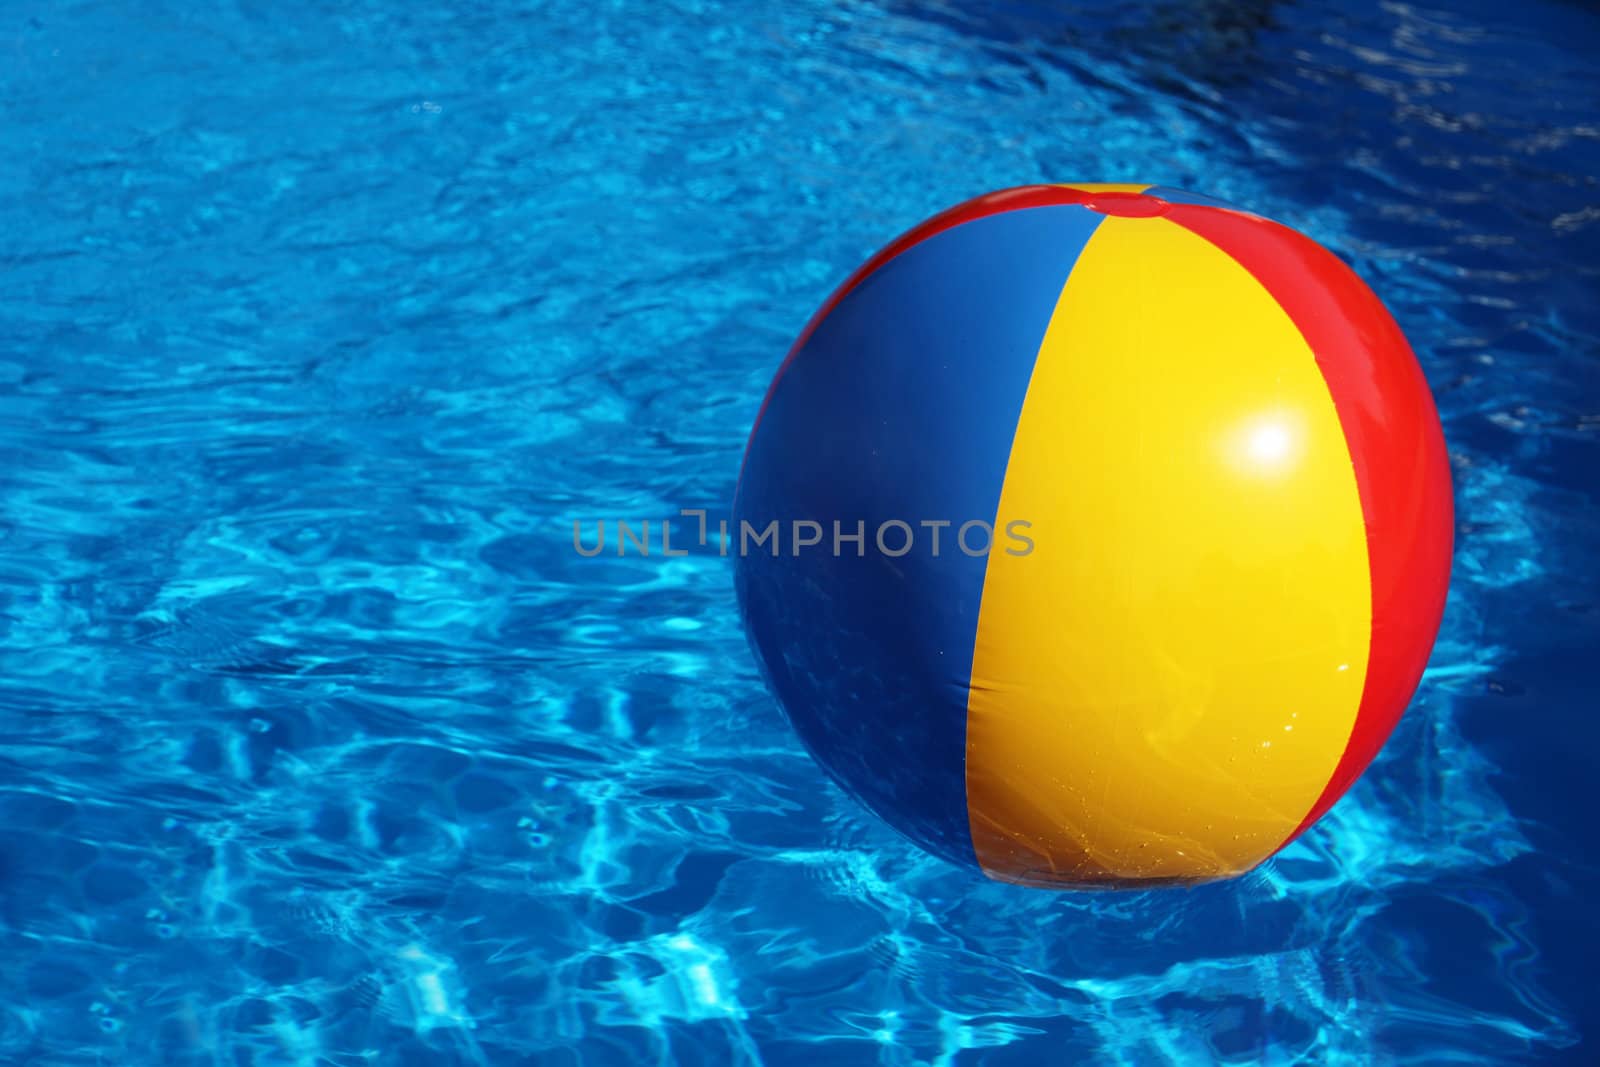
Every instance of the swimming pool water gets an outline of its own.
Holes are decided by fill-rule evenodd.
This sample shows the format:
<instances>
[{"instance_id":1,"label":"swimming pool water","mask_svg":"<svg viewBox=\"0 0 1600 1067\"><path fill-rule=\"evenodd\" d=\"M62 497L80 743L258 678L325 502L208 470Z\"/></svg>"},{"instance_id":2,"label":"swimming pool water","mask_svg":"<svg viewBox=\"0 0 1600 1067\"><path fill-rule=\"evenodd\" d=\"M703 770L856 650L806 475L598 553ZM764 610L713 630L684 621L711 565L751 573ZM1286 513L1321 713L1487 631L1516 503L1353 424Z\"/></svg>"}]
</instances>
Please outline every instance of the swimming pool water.
<instances>
[{"instance_id":1,"label":"swimming pool water","mask_svg":"<svg viewBox=\"0 0 1600 1067\"><path fill-rule=\"evenodd\" d=\"M1600 64L1600 14L1577 3L1207 3L667 2L24 3L0 38L0 1062L35 1065L1408 1063L1590 1061L1596 1025L1593 651L1600 647ZM1342 254L1382 294L1413 341L1439 399L1455 467L1459 524L1454 584L1442 636L1413 707L1378 764L1322 824L1264 869L1235 883L1134 895L1051 894L988 883L923 856L842 796L807 757L759 682L735 616L729 562L714 555L579 559L571 522L726 511L749 421L788 342L831 287L881 242L939 208L993 187L1067 179L1156 182L1215 194L1299 226Z\"/></svg>"}]
</instances>

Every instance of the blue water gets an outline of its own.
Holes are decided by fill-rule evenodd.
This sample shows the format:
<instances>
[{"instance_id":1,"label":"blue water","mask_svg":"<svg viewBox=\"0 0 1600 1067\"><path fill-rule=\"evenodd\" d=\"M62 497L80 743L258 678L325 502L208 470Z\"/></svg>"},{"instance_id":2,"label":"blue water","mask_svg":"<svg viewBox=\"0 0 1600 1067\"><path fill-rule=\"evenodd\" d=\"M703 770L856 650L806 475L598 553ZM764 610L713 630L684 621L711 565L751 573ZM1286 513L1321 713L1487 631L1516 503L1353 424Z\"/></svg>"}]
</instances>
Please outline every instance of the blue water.
<instances>
[{"instance_id":1,"label":"blue water","mask_svg":"<svg viewBox=\"0 0 1600 1067\"><path fill-rule=\"evenodd\" d=\"M38 1065L804 1064L1594 1063L1600 1004L1593 658L1600 631L1600 12L1576 3L1270 3L615 2L12 3L0 24L0 1063ZM727 559L582 559L571 551L571 522L727 507L749 421L790 339L831 287L879 243L942 206L1000 185L1068 179L1155 182L1212 193L1297 225L1336 249L1381 293L1411 337L1438 396L1454 458L1460 520L1453 595L1428 678L1382 760L1322 824L1263 870L1233 884L1128 895L1051 894L988 883L921 855L828 784L761 687L735 615Z\"/></svg>"}]
</instances>

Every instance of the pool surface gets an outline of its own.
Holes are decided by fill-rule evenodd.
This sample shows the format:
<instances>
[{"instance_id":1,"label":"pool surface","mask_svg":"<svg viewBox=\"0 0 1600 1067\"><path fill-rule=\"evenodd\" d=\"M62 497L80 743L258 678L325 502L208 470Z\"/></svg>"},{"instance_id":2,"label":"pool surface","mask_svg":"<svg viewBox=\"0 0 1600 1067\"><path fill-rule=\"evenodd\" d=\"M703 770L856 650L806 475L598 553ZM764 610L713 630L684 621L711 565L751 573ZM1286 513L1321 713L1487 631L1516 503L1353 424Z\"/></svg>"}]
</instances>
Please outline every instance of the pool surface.
<instances>
[{"instance_id":1,"label":"pool surface","mask_svg":"<svg viewBox=\"0 0 1600 1067\"><path fill-rule=\"evenodd\" d=\"M21 3L0 24L0 1064L34 1067L763 1064L1595 1063L1600 1017L1595 657L1600 626L1600 11L1577 3L1203 3L661 2ZM789 342L834 284L878 245L936 210L991 188L1047 180L1142 181L1208 192L1298 226L1340 253L1382 295L1412 340L1441 406L1456 478L1458 529L1452 598L1424 686L1379 762L1327 819L1266 867L1234 883L1134 894L1054 894L993 884L924 856L839 793L805 753L760 682L736 617L729 559L577 556L571 522L726 512L751 418Z\"/></svg>"}]
</instances>

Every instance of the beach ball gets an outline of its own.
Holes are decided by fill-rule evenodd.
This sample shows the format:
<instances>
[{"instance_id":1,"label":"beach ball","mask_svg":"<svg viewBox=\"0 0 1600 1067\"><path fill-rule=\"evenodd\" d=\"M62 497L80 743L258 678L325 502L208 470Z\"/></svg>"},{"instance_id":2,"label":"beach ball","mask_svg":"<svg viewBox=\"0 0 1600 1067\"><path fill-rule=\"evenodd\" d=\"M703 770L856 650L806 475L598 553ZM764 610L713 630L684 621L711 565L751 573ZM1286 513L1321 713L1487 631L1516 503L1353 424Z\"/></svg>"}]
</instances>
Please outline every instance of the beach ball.
<instances>
[{"instance_id":1,"label":"beach ball","mask_svg":"<svg viewBox=\"0 0 1600 1067\"><path fill-rule=\"evenodd\" d=\"M765 677L805 747L845 790L925 849L1003 881L1047 887L1136 887L1223 879L1250 870L1300 835L1345 793L1382 747L1417 687L1441 618L1450 567L1453 509L1445 443L1426 381L1397 324L1366 285L1333 254L1292 228L1203 196L1139 185L1034 185L985 195L929 219L872 256L816 312L778 369L748 439L727 537L745 629Z\"/></svg>"}]
</instances>

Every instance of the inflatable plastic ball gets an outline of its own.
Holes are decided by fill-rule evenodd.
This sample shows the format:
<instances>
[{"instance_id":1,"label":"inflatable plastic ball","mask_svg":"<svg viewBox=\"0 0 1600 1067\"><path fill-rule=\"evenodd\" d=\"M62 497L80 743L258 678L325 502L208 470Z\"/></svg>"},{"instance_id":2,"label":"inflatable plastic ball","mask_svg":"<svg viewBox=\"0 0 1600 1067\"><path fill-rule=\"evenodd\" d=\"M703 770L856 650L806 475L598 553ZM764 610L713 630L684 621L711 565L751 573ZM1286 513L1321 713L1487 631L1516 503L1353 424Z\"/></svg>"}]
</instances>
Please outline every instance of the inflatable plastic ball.
<instances>
[{"instance_id":1,"label":"inflatable plastic ball","mask_svg":"<svg viewBox=\"0 0 1600 1067\"><path fill-rule=\"evenodd\" d=\"M1257 866L1323 815L1373 760L1413 694L1436 634L1448 586L1453 510L1444 440L1430 392L1401 332L1374 294L1335 256L1295 230L1206 197L1142 185L1020 187L979 198L929 219L872 257L816 313L778 369L748 440L729 537L746 631L768 681L805 746L846 790L927 850L1005 881L1052 887L1133 887L1228 878Z\"/></svg>"}]
</instances>

